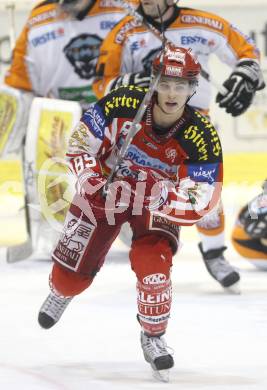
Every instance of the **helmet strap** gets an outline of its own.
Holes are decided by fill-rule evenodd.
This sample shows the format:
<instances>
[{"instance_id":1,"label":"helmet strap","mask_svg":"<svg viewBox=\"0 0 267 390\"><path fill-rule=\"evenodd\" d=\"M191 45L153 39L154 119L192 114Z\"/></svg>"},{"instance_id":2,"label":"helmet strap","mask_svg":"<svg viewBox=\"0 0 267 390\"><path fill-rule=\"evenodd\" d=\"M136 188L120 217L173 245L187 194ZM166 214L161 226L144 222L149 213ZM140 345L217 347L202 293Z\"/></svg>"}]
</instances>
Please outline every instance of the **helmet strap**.
<instances>
[{"instance_id":1,"label":"helmet strap","mask_svg":"<svg viewBox=\"0 0 267 390\"><path fill-rule=\"evenodd\" d=\"M185 105L190 101L192 97L196 94L196 90L191 94L192 95L188 97L185 103Z\"/></svg>"}]
</instances>

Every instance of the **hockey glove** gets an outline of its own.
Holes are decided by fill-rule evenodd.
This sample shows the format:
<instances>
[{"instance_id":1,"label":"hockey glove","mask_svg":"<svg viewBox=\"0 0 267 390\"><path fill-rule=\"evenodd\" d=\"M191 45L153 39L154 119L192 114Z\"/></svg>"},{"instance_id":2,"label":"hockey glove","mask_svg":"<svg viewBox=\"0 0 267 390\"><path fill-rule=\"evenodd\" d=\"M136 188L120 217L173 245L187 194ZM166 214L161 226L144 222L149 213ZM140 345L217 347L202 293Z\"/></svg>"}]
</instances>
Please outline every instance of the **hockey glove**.
<instances>
[{"instance_id":1,"label":"hockey glove","mask_svg":"<svg viewBox=\"0 0 267 390\"><path fill-rule=\"evenodd\" d=\"M252 60L241 60L237 65L234 71L230 76L223 84L227 91L226 94L218 93L216 97L216 101L221 108L225 108L227 113L230 113L233 117L240 115L246 111L251 104L256 91L264 88L265 86L262 73L259 65L256 61Z\"/></svg>"}]
</instances>

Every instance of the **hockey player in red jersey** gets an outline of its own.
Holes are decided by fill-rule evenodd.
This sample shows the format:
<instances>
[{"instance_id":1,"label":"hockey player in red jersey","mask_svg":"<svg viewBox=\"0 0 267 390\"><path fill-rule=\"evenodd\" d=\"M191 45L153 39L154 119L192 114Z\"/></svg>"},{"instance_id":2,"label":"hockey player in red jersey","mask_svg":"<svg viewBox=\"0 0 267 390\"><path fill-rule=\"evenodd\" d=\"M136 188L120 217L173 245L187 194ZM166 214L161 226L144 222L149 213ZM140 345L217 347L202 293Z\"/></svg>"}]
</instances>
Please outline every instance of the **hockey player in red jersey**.
<instances>
[{"instance_id":1,"label":"hockey player in red jersey","mask_svg":"<svg viewBox=\"0 0 267 390\"><path fill-rule=\"evenodd\" d=\"M224 84L225 94L217 93L216 100L220 107L224 108L226 112L234 116L242 114L250 105L257 90L264 88L264 83L259 63L259 52L252 40L239 31L236 27L221 17L203 10L190 8L185 7L177 5L178 1L168 0L140 0L140 6L137 10L137 17L130 15L123 18L106 37L101 46L98 66L99 80L94 84L94 88L99 97L111 90L117 86L130 84L144 87L149 82L151 67L151 62L161 46L160 32L164 30L167 39L178 46L189 48L196 54L204 71L210 71L212 76L212 69L209 70L209 60L214 53L221 62L225 63L231 67L232 72ZM237 281L235 268L224 258L225 245L224 232L224 214L220 203L216 209L196 224L200 238L199 248L205 264L212 277L224 287L234 286ZM211 83L202 76L199 81L199 88L189 103L203 114L208 114L211 98ZM151 26L159 34L155 34L147 25Z\"/></svg>"},{"instance_id":2,"label":"hockey player in red jersey","mask_svg":"<svg viewBox=\"0 0 267 390\"><path fill-rule=\"evenodd\" d=\"M200 66L189 49L168 46L153 62L153 78L150 88L155 91L149 101L143 89L134 86L117 88L89 108L82 117L70 138L67 156L71 169L77 177L77 191L66 218L62 234L52 255L54 263L50 278L51 291L40 310L38 320L42 327L48 329L58 321L73 297L88 288L104 262L106 255L124 223L129 222L134 235L129 255L132 269L137 276L137 294L138 320L141 326L141 344L145 358L162 380L166 380L166 371L173 366L174 361L166 346L163 336L166 330L171 308L171 270L173 256L178 249L180 227L193 225L216 205L220 197L222 181L222 154L220 140L212 124L203 116L187 104L196 91ZM112 166L132 135L132 139L115 171ZM135 124L137 115L144 106L145 110L140 120ZM115 174L110 183L110 171Z\"/></svg>"}]
</instances>

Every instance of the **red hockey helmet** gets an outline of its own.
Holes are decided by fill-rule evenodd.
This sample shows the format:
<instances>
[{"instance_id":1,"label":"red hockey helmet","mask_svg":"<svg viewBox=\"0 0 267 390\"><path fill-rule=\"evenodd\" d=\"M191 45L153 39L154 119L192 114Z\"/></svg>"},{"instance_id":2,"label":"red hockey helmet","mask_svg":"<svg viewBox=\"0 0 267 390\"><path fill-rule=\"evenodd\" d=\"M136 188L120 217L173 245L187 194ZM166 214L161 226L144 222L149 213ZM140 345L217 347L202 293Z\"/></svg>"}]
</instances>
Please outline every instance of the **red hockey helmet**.
<instances>
[{"instance_id":1,"label":"red hockey helmet","mask_svg":"<svg viewBox=\"0 0 267 390\"><path fill-rule=\"evenodd\" d=\"M182 78L186 79L190 81L196 81L200 73L201 67L199 63L196 58L192 55L191 49L187 49L179 47L172 45L167 45L166 49L162 52L157 55L154 60L152 66L154 76L160 69L162 76Z\"/></svg>"}]
</instances>

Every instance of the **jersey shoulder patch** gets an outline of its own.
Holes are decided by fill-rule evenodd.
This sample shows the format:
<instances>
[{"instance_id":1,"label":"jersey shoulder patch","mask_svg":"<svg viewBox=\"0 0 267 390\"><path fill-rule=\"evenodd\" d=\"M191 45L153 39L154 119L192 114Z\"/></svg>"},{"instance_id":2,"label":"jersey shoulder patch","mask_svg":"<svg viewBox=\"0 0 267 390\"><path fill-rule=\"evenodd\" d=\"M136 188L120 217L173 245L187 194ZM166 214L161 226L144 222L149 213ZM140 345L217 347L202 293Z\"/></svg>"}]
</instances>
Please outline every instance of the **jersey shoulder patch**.
<instances>
[{"instance_id":1,"label":"jersey shoulder patch","mask_svg":"<svg viewBox=\"0 0 267 390\"><path fill-rule=\"evenodd\" d=\"M179 135L179 141L186 152L192 161L213 162L222 162L222 149L219 137L217 132L212 123L206 117L202 115L197 111L191 108L188 109L191 111L191 120L187 122L183 130L182 134Z\"/></svg>"},{"instance_id":2,"label":"jersey shoulder patch","mask_svg":"<svg viewBox=\"0 0 267 390\"><path fill-rule=\"evenodd\" d=\"M38 4L37 6L33 8L31 12L27 22L27 26L30 28L36 25L39 25L45 23L52 20L57 17L57 7L58 1L54 0L49 0Z\"/></svg>"},{"instance_id":3,"label":"jersey shoulder patch","mask_svg":"<svg viewBox=\"0 0 267 390\"><path fill-rule=\"evenodd\" d=\"M218 32L222 32L225 28L228 23L222 18L215 14L208 12L200 10L188 8L181 8L180 15L180 23L189 26L193 27L196 26L207 28L214 30Z\"/></svg>"},{"instance_id":4,"label":"jersey shoulder patch","mask_svg":"<svg viewBox=\"0 0 267 390\"><path fill-rule=\"evenodd\" d=\"M122 86L117 88L112 91L102 99L99 101L99 105L103 107L104 114L107 118L112 117L112 118L127 117L133 118L135 116L138 109L144 97L146 91L145 89L133 86Z\"/></svg>"}]
</instances>

